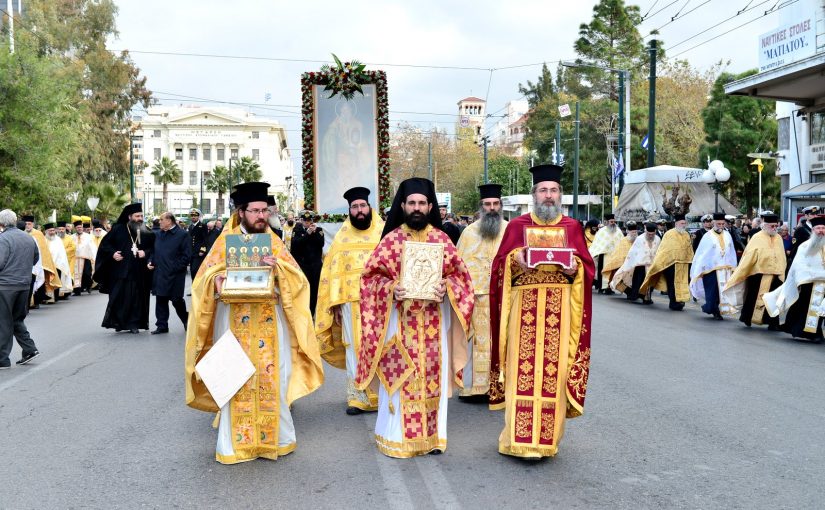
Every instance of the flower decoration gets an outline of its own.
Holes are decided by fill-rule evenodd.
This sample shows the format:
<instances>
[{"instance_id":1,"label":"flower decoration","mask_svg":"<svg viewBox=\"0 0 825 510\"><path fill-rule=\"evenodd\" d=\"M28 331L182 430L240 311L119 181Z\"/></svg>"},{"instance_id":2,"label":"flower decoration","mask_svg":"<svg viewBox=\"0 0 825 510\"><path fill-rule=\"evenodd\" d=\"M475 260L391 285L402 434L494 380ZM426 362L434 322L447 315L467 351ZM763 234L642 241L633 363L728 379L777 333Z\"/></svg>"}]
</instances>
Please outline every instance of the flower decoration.
<instances>
[{"instance_id":1,"label":"flower decoration","mask_svg":"<svg viewBox=\"0 0 825 510\"><path fill-rule=\"evenodd\" d=\"M315 122L313 88L315 85L324 86L324 91L332 91L331 97L339 93L347 100L351 99L356 92L363 93L362 85L375 84L376 94L377 158L378 164L378 200L380 211L391 205L390 163L388 97L387 79L385 71L369 71L364 69L364 65L355 61L342 63L333 53L337 66L324 65L319 72L304 72L301 77L302 107L302 171L305 209L316 210L315 189L315 178L316 163L314 155L314 136ZM341 222L348 218L346 214L322 214L320 222Z\"/></svg>"}]
</instances>

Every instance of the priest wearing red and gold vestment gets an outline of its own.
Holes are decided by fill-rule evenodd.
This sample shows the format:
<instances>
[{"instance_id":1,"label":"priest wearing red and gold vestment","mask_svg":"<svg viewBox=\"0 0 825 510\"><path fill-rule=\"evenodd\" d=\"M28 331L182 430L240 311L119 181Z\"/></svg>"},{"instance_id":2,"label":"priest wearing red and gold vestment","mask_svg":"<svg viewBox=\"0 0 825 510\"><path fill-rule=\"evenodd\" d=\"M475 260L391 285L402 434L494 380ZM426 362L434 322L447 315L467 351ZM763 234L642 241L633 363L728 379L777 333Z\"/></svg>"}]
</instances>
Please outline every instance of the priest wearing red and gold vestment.
<instances>
[{"instance_id":1,"label":"priest wearing red and gold vestment","mask_svg":"<svg viewBox=\"0 0 825 510\"><path fill-rule=\"evenodd\" d=\"M453 385L462 386L461 371L467 360L467 336L474 305L474 294L471 276L451 240L442 230L433 183L426 179L414 178L401 182L386 222L381 240L368 261L361 277L361 340L355 384L361 391L371 385L378 393L378 411L375 429L375 438L379 451L390 457L403 458L445 451L447 443L447 404ZM433 300L407 298L408 290L401 285L403 253L407 242L440 244L443 248L441 278L432 269L427 273L433 280Z\"/></svg>"},{"instance_id":2,"label":"priest wearing red and gold vestment","mask_svg":"<svg viewBox=\"0 0 825 510\"><path fill-rule=\"evenodd\" d=\"M532 167L534 211L510 220L493 264L491 281L492 349L490 403L491 409L505 409L505 426L499 438L499 453L534 458L556 455L564 430L564 418L580 416L583 412L590 360L591 309L592 285L595 269L579 222L562 214L560 209L562 193L560 178L562 168L554 165ZM525 261L525 231L527 227L544 227L563 234L566 246L574 250L574 266L569 269L547 264L530 270Z\"/></svg>"}]
</instances>

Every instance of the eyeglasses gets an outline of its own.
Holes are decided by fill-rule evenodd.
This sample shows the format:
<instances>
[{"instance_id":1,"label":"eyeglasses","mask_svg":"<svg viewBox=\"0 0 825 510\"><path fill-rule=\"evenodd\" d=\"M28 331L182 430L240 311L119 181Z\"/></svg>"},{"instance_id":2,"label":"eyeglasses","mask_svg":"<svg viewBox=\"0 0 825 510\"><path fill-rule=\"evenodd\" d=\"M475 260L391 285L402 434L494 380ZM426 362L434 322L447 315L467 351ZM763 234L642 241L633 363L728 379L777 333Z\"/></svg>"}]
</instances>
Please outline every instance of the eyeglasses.
<instances>
[{"instance_id":1,"label":"eyeglasses","mask_svg":"<svg viewBox=\"0 0 825 510\"><path fill-rule=\"evenodd\" d=\"M252 214L253 215L266 215L270 214L270 213L269 209L246 209L245 211Z\"/></svg>"},{"instance_id":2,"label":"eyeglasses","mask_svg":"<svg viewBox=\"0 0 825 510\"><path fill-rule=\"evenodd\" d=\"M369 208L369 204L365 203L363 204L354 204L350 205L350 210L368 209Z\"/></svg>"},{"instance_id":3,"label":"eyeglasses","mask_svg":"<svg viewBox=\"0 0 825 510\"><path fill-rule=\"evenodd\" d=\"M559 192L561 190L558 188L540 188L536 190L537 193L544 194Z\"/></svg>"}]
</instances>

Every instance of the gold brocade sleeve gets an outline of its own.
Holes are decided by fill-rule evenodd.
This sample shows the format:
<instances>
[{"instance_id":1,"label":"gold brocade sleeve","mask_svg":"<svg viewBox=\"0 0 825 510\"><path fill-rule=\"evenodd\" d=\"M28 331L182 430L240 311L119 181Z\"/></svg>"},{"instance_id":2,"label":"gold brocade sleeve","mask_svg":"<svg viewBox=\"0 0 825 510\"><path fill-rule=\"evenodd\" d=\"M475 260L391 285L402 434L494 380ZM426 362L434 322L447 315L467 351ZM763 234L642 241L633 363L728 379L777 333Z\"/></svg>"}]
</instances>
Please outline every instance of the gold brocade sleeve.
<instances>
[{"instance_id":1,"label":"gold brocade sleeve","mask_svg":"<svg viewBox=\"0 0 825 510\"><path fill-rule=\"evenodd\" d=\"M749 276L756 274L772 274L778 276L779 280L784 282L787 259L785 255L783 240L779 235L771 236L766 231L761 231L750 239L740 261L726 285L724 290L727 290L746 280Z\"/></svg>"}]
</instances>

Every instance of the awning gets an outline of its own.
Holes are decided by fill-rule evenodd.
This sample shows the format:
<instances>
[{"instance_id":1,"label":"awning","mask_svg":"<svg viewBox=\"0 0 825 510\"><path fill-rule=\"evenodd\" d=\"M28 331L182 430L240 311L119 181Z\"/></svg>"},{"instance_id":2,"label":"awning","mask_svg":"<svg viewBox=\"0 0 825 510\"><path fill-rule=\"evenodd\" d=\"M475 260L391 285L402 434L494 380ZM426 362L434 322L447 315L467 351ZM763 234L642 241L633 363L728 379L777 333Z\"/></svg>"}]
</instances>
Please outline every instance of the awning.
<instances>
[{"instance_id":1,"label":"awning","mask_svg":"<svg viewBox=\"0 0 825 510\"><path fill-rule=\"evenodd\" d=\"M810 57L784 66L740 79L729 83L724 86L726 94L747 96L791 102L805 106L812 106L817 98L825 97L825 80L822 75L825 70L825 52L821 52Z\"/></svg>"},{"instance_id":2,"label":"awning","mask_svg":"<svg viewBox=\"0 0 825 510\"><path fill-rule=\"evenodd\" d=\"M659 217L665 217L665 212L663 206L665 196L669 199L672 195L672 188L676 183L666 183L653 182L645 183L625 184L617 206L613 211L618 219L625 221L645 221L655 215ZM687 192L692 200L687 217L695 217L714 212L715 200L715 194L712 188L706 183L694 182L680 182L680 196ZM740 211L733 206L721 193L718 197L719 210L726 214L739 215Z\"/></svg>"},{"instance_id":3,"label":"awning","mask_svg":"<svg viewBox=\"0 0 825 510\"><path fill-rule=\"evenodd\" d=\"M812 198L820 198L825 197L825 182L819 182L815 183L809 183L801 184L790 189L782 194L783 198L803 198L807 197Z\"/></svg>"}]
</instances>

